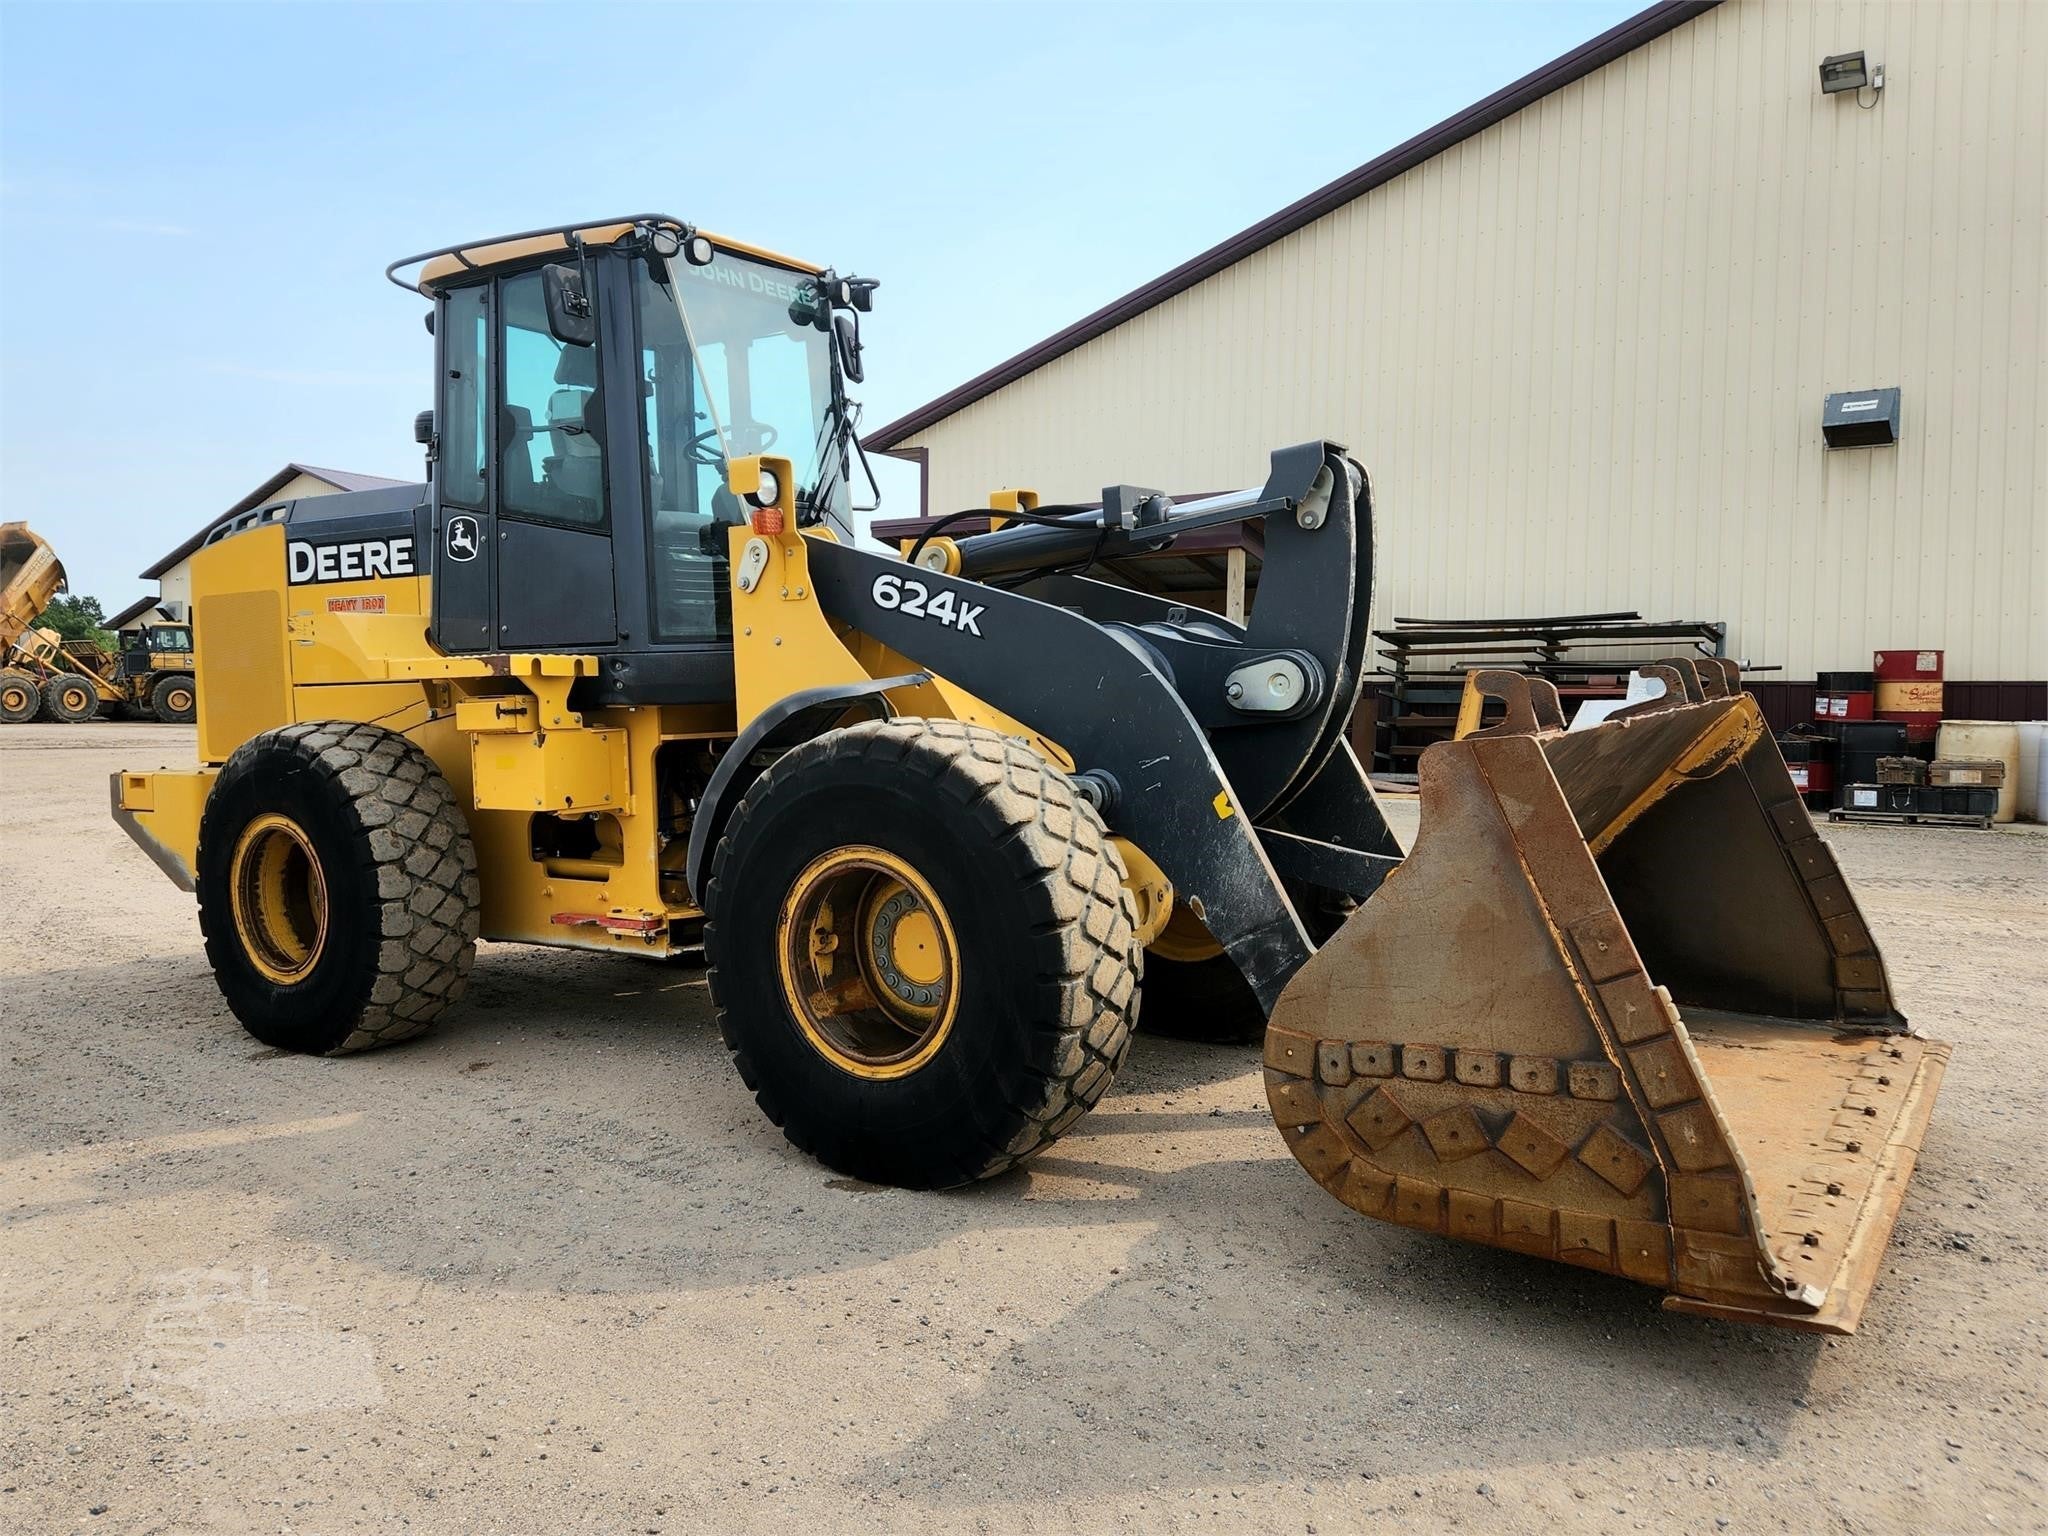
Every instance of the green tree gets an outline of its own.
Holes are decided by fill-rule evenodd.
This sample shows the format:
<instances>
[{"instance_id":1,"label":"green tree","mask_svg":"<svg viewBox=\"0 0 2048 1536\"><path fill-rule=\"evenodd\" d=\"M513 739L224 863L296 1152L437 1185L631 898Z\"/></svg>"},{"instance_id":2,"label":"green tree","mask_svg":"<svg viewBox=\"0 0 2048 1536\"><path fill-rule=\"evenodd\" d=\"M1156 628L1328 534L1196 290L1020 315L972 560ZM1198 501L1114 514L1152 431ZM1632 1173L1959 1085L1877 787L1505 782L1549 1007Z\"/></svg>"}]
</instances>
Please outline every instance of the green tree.
<instances>
[{"instance_id":1,"label":"green tree","mask_svg":"<svg viewBox=\"0 0 2048 1536\"><path fill-rule=\"evenodd\" d=\"M53 600L36 621L38 626L56 631L66 641L87 641L110 649L114 647L115 637L105 627L105 614L100 601L92 595L60 595Z\"/></svg>"}]
</instances>

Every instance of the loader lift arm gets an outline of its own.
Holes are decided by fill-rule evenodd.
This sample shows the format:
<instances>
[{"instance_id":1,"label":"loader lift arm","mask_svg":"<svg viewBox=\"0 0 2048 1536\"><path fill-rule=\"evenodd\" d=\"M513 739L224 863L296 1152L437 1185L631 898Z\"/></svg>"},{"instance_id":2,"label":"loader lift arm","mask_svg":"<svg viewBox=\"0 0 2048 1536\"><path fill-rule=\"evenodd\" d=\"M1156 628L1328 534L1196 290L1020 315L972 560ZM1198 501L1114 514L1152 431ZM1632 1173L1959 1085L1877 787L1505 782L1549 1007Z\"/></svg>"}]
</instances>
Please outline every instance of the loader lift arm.
<instances>
[{"instance_id":1,"label":"loader lift arm","mask_svg":"<svg viewBox=\"0 0 2048 1536\"><path fill-rule=\"evenodd\" d=\"M1370 557L1363 475L1335 444L1312 443L1277 451L1265 490L1242 495L1226 515L1267 519L1267 559L1259 604L1245 629L1170 605L1140 622L1090 616L1089 608L1133 614L1131 594L1068 576L1046 590L1049 601L827 541L814 541L809 559L823 612L1019 718L1067 748L1111 828L1149 852L1269 1010L1314 949L1276 863L1363 899L1398 861L1370 791L1342 739L1359 687ZM1027 547L1032 561L1060 558L1072 539L1095 543L1095 532L1020 527L964 542L963 561L978 564L983 544ZM1231 709L1226 689L1240 673L1281 677L1291 695L1280 707ZM1350 796L1303 794L1325 773L1352 781ZM1184 525L1170 512L1141 535L1148 540L1172 538ZM1209 527L1227 513L1212 507L1190 520ZM931 617L972 612L967 625ZM1273 824L1292 809L1286 831ZM1063 544L1048 552L1045 532Z\"/></svg>"}]
</instances>

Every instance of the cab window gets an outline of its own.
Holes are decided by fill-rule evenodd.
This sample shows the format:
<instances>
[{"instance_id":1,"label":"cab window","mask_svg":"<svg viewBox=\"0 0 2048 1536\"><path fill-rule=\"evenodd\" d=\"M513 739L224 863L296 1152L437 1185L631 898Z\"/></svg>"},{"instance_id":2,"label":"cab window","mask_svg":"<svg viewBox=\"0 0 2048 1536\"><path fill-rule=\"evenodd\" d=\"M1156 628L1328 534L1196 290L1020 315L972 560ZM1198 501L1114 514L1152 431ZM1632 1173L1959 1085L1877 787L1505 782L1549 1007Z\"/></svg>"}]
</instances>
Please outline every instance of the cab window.
<instances>
[{"instance_id":1,"label":"cab window","mask_svg":"<svg viewBox=\"0 0 2048 1536\"><path fill-rule=\"evenodd\" d=\"M439 458L436 471L441 501L476 510L484 506L488 435L486 429L488 401L488 284L449 291L440 328L445 375L441 408Z\"/></svg>"},{"instance_id":2,"label":"cab window","mask_svg":"<svg viewBox=\"0 0 2048 1536\"><path fill-rule=\"evenodd\" d=\"M514 517L592 529L608 526L604 450L604 403L598 375L598 348L560 343L549 333L539 271L504 279L499 288L502 383L498 454L500 509Z\"/></svg>"},{"instance_id":3,"label":"cab window","mask_svg":"<svg viewBox=\"0 0 2048 1536\"><path fill-rule=\"evenodd\" d=\"M731 420L729 364L724 345L698 337L703 366L693 367L675 299L645 262L634 264L648 475L650 578L656 636L663 641L723 641L731 637L728 529L744 518L743 509L725 488L724 454L714 422Z\"/></svg>"},{"instance_id":4,"label":"cab window","mask_svg":"<svg viewBox=\"0 0 2048 1536\"><path fill-rule=\"evenodd\" d=\"M157 652L186 652L192 649L190 628L179 626L152 627L148 632L148 645L150 650Z\"/></svg>"}]
</instances>

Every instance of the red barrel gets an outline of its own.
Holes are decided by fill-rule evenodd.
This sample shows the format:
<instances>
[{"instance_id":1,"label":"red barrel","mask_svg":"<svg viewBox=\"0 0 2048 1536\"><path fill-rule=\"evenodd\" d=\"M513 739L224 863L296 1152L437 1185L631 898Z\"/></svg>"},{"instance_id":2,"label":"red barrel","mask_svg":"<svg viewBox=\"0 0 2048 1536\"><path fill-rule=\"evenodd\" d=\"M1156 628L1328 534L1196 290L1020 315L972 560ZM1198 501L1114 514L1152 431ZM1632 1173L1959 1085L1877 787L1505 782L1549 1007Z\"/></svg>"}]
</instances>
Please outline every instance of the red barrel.
<instances>
[{"instance_id":1,"label":"red barrel","mask_svg":"<svg viewBox=\"0 0 2048 1536\"><path fill-rule=\"evenodd\" d=\"M1908 742L1919 744L1933 741L1943 715L1944 652L1940 650L1878 650L1873 657L1873 674L1875 681L1875 718L1902 723L1907 727Z\"/></svg>"},{"instance_id":2,"label":"red barrel","mask_svg":"<svg viewBox=\"0 0 2048 1536\"><path fill-rule=\"evenodd\" d=\"M1833 804L1834 774L1833 754L1837 743L1829 737L1807 736L1794 733L1779 737L1778 741L1794 787L1809 808L1827 809Z\"/></svg>"},{"instance_id":3,"label":"red barrel","mask_svg":"<svg viewBox=\"0 0 2048 1536\"><path fill-rule=\"evenodd\" d=\"M1816 685L1815 718L1834 721L1849 720L1869 720L1874 718L1873 674L1864 672L1824 672L1818 673Z\"/></svg>"}]
</instances>

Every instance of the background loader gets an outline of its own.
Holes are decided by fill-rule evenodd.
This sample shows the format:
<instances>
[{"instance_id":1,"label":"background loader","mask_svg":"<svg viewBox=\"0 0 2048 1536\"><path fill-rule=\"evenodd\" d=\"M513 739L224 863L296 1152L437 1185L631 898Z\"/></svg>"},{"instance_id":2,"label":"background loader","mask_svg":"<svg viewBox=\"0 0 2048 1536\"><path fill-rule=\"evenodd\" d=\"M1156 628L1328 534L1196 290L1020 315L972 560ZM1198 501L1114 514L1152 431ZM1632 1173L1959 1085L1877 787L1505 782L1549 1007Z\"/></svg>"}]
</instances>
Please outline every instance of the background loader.
<instances>
[{"instance_id":1,"label":"background loader","mask_svg":"<svg viewBox=\"0 0 2048 1536\"><path fill-rule=\"evenodd\" d=\"M661 957L702 947L721 1028L743 1079L791 1141L852 1176L926 1188L998 1173L1050 1144L1103 1095L1143 1021L1167 1033L1262 1032L1268 1098L1286 1144L1319 1184L1364 1214L1639 1279L1691 1311L1849 1332L1870 1292L1948 1052L1907 1028L1868 929L1733 667L1672 666L1667 696L1590 730L1565 732L1552 690L1519 676L1488 679L1506 718L1421 758L1422 833L1403 853L1345 739L1364 670L1372 543L1369 478L1339 445L1317 440L1275 452L1262 487L1188 503L1120 484L1087 509L999 491L1000 530L954 539L940 525L901 556L858 547L851 530L860 321L875 286L648 215L425 252L390 273L431 302L438 396L419 423L431 484L299 502L265 525L218 537L193 559L201 696L197 769L114 776L113 814L176 882L196 892L208 956L231 1008L258 1040L302 1052L343 1053L419 1034L461 997L478 936ZM1093 562L1245 518L1263 521L1264 569L1244 625L1088 578Z\"/></svg>"},{"instance_id":2,"label":"background loader","mask_svg":"<svg viewBox=\"0 0 2048 1536\"><path fill-rule=\"evenodd\" d=\"M42 719L70 722L89 720L103 709L171 722L190 722L197 712L191 627L181 624L145 625L132 645L117 653L87 640L66 640L53 629L36 627L35 622L65 585L65 572L50 545L24 522L0 523L0 724Z\"/></svg>"}]
</instances>

